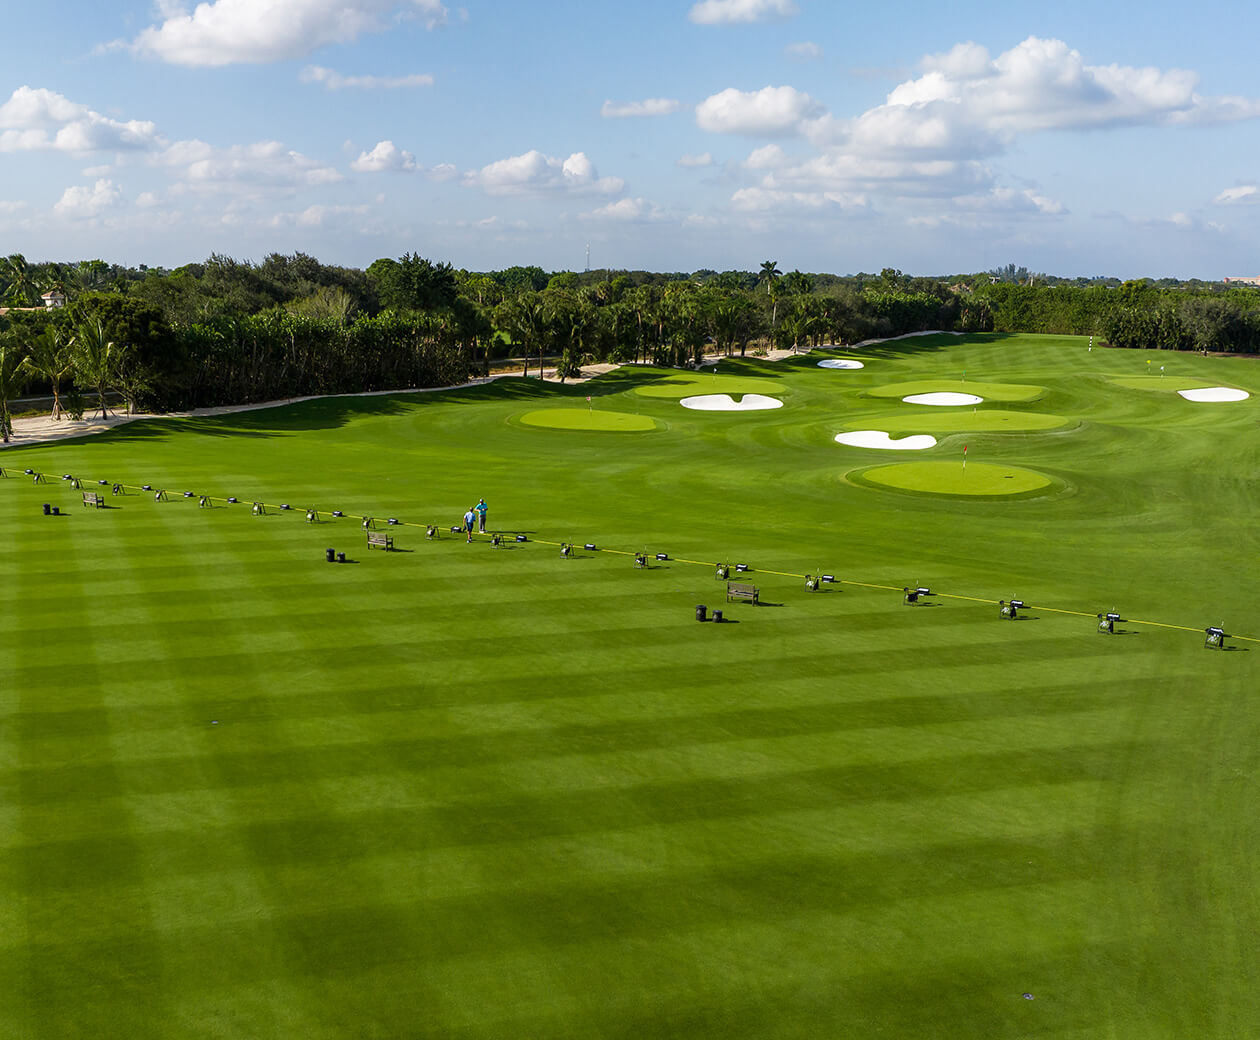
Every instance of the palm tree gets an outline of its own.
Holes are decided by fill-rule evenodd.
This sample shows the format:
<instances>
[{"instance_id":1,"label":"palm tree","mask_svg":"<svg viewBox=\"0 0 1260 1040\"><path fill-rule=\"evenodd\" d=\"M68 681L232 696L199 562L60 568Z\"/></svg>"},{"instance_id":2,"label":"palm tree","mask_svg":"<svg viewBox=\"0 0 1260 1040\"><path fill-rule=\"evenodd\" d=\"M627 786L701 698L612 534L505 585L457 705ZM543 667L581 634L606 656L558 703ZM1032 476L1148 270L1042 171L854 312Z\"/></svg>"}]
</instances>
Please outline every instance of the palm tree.
<instances>
[{"instance_id":1,"label":"palm tree","mask_svg":"<svg viewBox=\"0 0 1260 1040\"><path fill-rule=\"evenodd\" d=\"M782 273L777 267L777 261L773 260L766 260L761 265L761 270L758 279L758 285L764 284L769 295L771 285L780 277Z\"/></svg>"},{"instance_id":2,"label":"palm tree","mask_svg":"<svg viewBox=\"0 0 1260 1040\"><path fill-rule=\"evenodd\" d=\"M7 285L5 299L10 305L19 307L38 306L40 302L40 292L35 275L22 254L14 253L0 261L0 273Z\"/></svg>"},{"instance_id":3,"label":"palm tree","mask_svg":"<svg viewBox=\"0 0 1260 1040\"><path fill-rule=\"evenodd\" d=\"M80 325L70 344L75 364L75 371L80 380L96 388L102 419L107 417L106 391L109 384L115 381L123 361L126 350L108 339L102 322L97 319Z\"/></svg>"},{"instance_id":4,"label":"palm tree","mask_svg":"<svg viewBox=\"0 0 1260 1040\"><path fill-rule=\"evenodd\" d=\"M61 418L63 411L60 399L60 384L74 370L75 364L70 348L70 342L57 326L50 326L32 340L28 354L23 363L24 370L50 383L53 397L52 417L55 421Z\"/></svg>"},{"instance_id":5,"label":"palm tree","mask_svg":"<svg viewBox=\"0 0 1260 1040\"><path fill-rule=\"evenodd\" d=\"M8 400L15 397L25 383L26 373L23 366L27 355L15 336L10 333L0 338L0 441L9 444L12 424L8 408Z\"/></svg>"}]
</instances>

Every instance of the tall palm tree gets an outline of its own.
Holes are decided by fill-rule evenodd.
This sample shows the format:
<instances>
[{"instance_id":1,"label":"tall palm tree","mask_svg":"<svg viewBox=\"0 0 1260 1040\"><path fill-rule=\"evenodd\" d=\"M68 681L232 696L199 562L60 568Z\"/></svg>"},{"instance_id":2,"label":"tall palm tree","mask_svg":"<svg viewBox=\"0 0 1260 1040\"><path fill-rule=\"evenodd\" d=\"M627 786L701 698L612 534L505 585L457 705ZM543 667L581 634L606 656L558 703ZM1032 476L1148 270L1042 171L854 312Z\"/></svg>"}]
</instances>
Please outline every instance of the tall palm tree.
<instances>
[{"instance_id":1,"label":"tall palm tree","mask_svg":"<svg viewBox=\"0 0 1260 1040\"><path fill-rule=\"evenodd\" d=\"M37 306L40 302L40 289L35 275L22 254L14 253L0 261L0 274L7 284L5 299L10 305L20 307Z\"/></svg>"},{"instance_id":2,"label":"tall palm tree","mask_svg":"<svg viewBox=\"0 0 1260 1040\"><path fill-rule=\"evenodd\" d=\"M53 397L52 417L55 421L61 418L63 411L60 399L60 384L74 370L75 364L70 348L70 341L58 327L50 325L41 334L30 341L28 354L23 363L24 370L37 377L49 381Z\"/></svg>"},{"instance_id":3,"label":"tall palm tree","mask_svg":"<svg viewBox=\"0 0 1260 1040\"><path fill-rule=\"evenodd\" d=\"M761 270L758 279L758 285L765 284L768 295L771 291L771 287L779 277L783 274L777 267L777 261L773 260L766 260L761 265Z\"/></svg>"},{"instance_id":4,"label":"tall palm tree","mask_svg":"<svg viewBox=\"0 0 1260 1040\"><path fill-rule=\"evenodd\" d=\"M98 319L82 322L70 343L75 365L75 371L79 378L96 389L102 418L108 417L106 398L107 387L116 379L126 351L107 337L102 321Z\"/></svg>"},{"instance_id":5,"label":"tall palm tree","mask_svg":"<svg viewBox=\"0 0 1260 1040\"><path fill-rule=\"evenodd\" d=\"M0 441L9 444L12 426L8 405L9 399L15 397L25 383L26 375L23 365L27 354L19 340L10 333L0 338Z\"/></svg>"}]
</instances>

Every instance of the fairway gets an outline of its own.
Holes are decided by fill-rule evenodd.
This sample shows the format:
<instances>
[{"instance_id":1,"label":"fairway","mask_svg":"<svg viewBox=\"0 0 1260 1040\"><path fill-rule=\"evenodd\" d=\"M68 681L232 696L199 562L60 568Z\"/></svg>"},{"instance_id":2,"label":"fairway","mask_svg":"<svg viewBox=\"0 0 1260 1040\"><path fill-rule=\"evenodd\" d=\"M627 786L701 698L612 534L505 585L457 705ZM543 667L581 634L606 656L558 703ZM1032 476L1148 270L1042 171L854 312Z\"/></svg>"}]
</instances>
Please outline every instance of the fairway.
<instances>
[{"instance_id":1,"label":"fairway","mask_svg":"<svg viewBox=\"0 0 1260 1040\"><path fill-rule=\"evenodd\" d=\"M1260 1035L1254 988L1260 961L1260 775L1260 617L1254 604L1260 372L1245 360L1093 349L1082 337L928 336L855 351L865 368L829 372L817 358L723 360L717 377L630 365L577 387L511 378L430 394L335 398L212 418L146 420L74 442L0 449L0 663L0 1037L55 1038L676 1038L774 1040L859 1037L1140 1040ZM1217 406L1134 389L1154 355L1173 386L1246 387L1251 399ZM849 429L946 436L908 462L833 439ZM733 414L680 408L685 396L758 393L785 406ZM977 410L919 409L893 398L938 390L984 395ZM501 544L449 531L480 496ZM714 564L760 589L760 605L729 601ZM1203 627L1220 623L1231 650L1205 651ZM999 617L998 599L1027 601L1018 621ZM395 552L367 548L367 529L391 535ZM1101 611L1122 615L1114 636L1096 631ZM907 606L901 589L922 584L934 594ZM698 604L726 621L697 623ZM804 575L834 575L811 593Z\"/></svg>"}]
</instances>

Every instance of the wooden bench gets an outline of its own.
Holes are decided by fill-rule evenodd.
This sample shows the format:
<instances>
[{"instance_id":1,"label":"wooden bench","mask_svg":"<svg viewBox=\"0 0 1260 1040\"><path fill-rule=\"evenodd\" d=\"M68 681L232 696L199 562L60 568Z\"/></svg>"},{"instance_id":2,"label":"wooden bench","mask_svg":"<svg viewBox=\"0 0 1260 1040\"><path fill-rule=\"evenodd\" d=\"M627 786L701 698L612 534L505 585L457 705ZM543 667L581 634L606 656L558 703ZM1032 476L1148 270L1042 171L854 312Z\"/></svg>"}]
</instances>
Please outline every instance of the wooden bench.
<instances>
[{"instance_id":1,"label":"wooden bench","mask_svg":"<svg viewBox=\"0 0 1260 1040\"><path fill-rule=\"evenodd\" d=\"M726 601L737 600L745 600L755 604L759 603L759 589L752 584L733 582L727 582Z\"/></svg>"},{"instance_id":2,"label":"wooden bench","mask_svg":"<svg viewBox=\"0 0 1260 1040\"><path fill-rule=\"evenodd\" d=\"M93 506L97 508L101 508L105 507L105 500L101 494L96 492L83 492L83 506Z\"/></svg>"},{"instance_id":3,"label":"wooden bench","mask_svg":"<svg viewBox=\"0 0 1260 1040\"><path fill-rule=\"evenodd\" d=\"M376 548L381 548L387 551L393 549L393 538L387 532L370 530L367 534L367 546L369 550Z\"/></svg>"}]
</instances>

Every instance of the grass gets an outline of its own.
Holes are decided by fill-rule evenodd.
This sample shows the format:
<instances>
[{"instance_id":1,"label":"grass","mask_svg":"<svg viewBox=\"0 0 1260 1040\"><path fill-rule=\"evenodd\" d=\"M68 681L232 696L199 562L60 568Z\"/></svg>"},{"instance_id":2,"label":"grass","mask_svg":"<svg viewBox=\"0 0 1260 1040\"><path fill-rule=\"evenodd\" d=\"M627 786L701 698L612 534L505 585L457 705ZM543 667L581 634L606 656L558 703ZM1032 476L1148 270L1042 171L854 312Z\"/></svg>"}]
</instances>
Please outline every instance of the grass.
<instances>
[{"instance_id":1,"label":"grass","mask_svg":"<svg viewBox=\"0 0 1260 1040\"><path fill-rule=\"evenodd\" d=\"M643 432L657 429L657 423L651 417L623 412L574 408L547 408L528 412L520 416L518 421L526 426L556 429L619 432Z\"/></svg>"},{"instance_id":2,"label":"grass","mask_svg":"<svg viewBox=\"0 0 1260 1040\"><path fill-rule=\"evenodd\" d=\"M1177 378L1260 389L1249 361L1098 350L1072 338L994 336L900 341L863 350L867 368L838 377L813 361L722 363L732 379L771 383L786 407L767 413L696 413L636 392L677 375L629 368L573 389L513 379L440 394L322 401L219 418L138 423L77 442L0 450L0 466L49 472L53 483L0 479L0 790L0 1035L18 1037L834 1037L1163 1038L1252 1036L1260 1030L1253 994L1260 932L1255 697L1260 628L1254 609L1256 400L1214 407L1115 386L1155 356ZM1070 421L1055 431L969 431L969 475L983 463L1046 474L1060 494L970 499L863 487L846 478L890 458L833 444L834 433L898 410L864 394L888 383L947 378L965 368L970 376L1045 388L1037 408ZM588 392L599 410L641 412L663 426L653 438L524 428L512 417L548 408L583 410ZM426 539L422 524L452 525L480 495L490 503L489 528L526 533L526 543ZM170 502L134 492L86 510L61 473L168 489ZM716 561L747 562L765 605L725 604ZM397 553L368 552L357 515L398 516ZM1202 650L1202 627L1223 621L1239 651ZM1115 637L1095 633L1094 613L1113 608L1126 618ZM923 606L902 606L900 588L917 582L938 592ZM1027 620L999 620L997 598L1027 600ZM201 509L181 491L238 497L242 504ZM697 603L722 608L736 624L696 624ZM811 595L802 576L822 570L843 580ZM354 514L308 526L303 506ZM672 557L636 571L635 550ZM953 442L924 453L925 461L957 458ZM250 516L253 499L296 507ZM355 562L325 564L327 546Z\"/></svg>"},{"instance_id":3,"label":"grass","mask_svg":"<svg viewBox=\"0 0 1260 1040\"><path fill-rule=\"evenodd\" d=\"M911 462L874 467L861 472L860 479L862 483L925 493L967 496L1001 496L1025 494L1051 487L1051 479L1040 473L1020 467L973 462L969 467L963 465L961 459L953 462Z\"/></svg>"}]
</instances>

